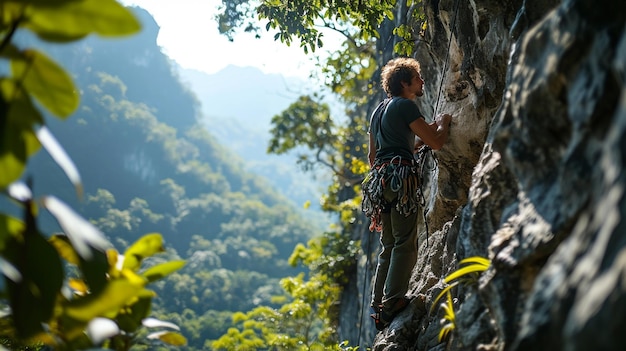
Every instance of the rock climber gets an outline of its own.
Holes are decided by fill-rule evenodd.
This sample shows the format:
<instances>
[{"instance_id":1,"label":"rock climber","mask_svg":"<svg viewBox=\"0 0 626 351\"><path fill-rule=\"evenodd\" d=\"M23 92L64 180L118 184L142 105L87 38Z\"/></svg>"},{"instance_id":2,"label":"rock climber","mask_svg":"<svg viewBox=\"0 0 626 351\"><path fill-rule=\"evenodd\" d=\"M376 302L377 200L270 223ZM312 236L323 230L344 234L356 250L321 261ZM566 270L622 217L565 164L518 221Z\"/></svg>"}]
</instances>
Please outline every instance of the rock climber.
<instances>
[{"instance_id":1,"label":"rock climber","mask_svg":"<svg viewBox=\"0 0 626 351\"><path fill-rule=\"evenodd\" d=\"M417 260L417 231L420 183L415 154L421 149L429 147L433 150L439 150L447 140L452 116L448 114L439 114L431 124L427 123L416 103L415 98L423 96L424 81L421 75L420 63L416 59L400 57L391 60L382 68L381 85L387 96L377 107L371 116L368 132L369 136L369 145L368 154L370 170L362 184L363 194L363 210L371 221L370 230L380 232L380 241L381 247L373 284L371 301L372 317L378 330L382 330L411 302L406 295L413 268Z\"/></svg>"}]
</instances>

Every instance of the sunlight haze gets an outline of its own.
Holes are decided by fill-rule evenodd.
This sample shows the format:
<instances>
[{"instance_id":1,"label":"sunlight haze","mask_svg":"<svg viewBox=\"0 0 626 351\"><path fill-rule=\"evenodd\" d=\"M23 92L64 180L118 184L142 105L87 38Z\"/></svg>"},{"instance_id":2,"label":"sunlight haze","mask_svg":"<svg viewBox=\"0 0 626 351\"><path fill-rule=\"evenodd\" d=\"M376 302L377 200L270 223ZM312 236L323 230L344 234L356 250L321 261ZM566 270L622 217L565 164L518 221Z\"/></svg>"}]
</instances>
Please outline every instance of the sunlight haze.
<instances>
[{"instance_id":1,"label":"sunlight haze","mask_svg":"<svg viewBox=\"0 0 626 351\"><path fill-rule=\"evenodd\" d=\"M235 36L234 42L230 42L224 35L219 34L217 23L214 19L221 1L213 0L122 0L122 4L131 6L135 5L146 9L155 19L160 26L160 30L157 42L163 48L163 52L176 62L182 67L199 70L211 74L215 73L229 65L244 67L256 67L266 73L275 73L292 77L307 78L309 74L314 68L313 58L306 55L297 43L289 47L278 41L273 40L274 32L264 32L258 40L250 33L242 33ZM325 50L318 50L317 53L325 53ZM326 38L332 45L332 38Z\"/></svg>"}]
</instances>

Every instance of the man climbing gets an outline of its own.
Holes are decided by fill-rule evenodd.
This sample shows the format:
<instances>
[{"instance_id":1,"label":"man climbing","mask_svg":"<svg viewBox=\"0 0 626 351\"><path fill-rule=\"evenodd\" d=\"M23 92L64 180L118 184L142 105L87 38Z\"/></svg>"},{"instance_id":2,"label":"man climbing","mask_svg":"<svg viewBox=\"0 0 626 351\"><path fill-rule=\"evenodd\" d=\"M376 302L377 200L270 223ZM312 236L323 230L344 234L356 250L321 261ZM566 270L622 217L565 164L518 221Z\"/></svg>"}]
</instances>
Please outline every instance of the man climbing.
<instances>
[{"instance_id":1,"label":"man climbing","mask_svg":"<svg viewBox=\"0 0 626 351\"><path fill-rule=\"evenodd\" d=\"M414 155L424 144L434 150L439 150L447 140L451 117L448 113L439 115L428 125L413 99L423 95L423 82L419 62L411 58L397 58L389 61L382 70L381 84L388 97L378 105L372 114L369 129L369 147L368 154L370 171L363 182L363 210L371 221L370 230L381 232L380 241L381 247L373 285L371 307L377 330L381 330L388 326L396 315L410 303L406 295L409 281L414 266L417 260L417 226L420 189L418 170Z\"/></svg>"}]
</instances>

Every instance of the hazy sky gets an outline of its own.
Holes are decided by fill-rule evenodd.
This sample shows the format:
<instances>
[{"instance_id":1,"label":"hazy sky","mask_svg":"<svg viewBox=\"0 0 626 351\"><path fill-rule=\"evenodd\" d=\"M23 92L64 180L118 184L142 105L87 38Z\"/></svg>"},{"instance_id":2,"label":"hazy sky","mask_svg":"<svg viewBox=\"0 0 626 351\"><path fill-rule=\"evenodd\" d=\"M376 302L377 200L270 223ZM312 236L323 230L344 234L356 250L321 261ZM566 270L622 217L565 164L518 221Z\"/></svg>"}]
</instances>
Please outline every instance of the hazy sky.
<instances>
[{"instance_id":1,"label":"hazy sky","mask_svg":"<svg viewBox=\"0 0 626 351\"><path fill-rule=\"evenodd\" d=\"M290 76L306 78L314 66L311 61L297 44L289 47L280 42L274 42L273 37L274 33L264 32L261 39L255 39L253 35L245 33L237 36L233 42L229 42L225 36L218 34L217 24L213 18L221 1L217 0L121 0L122 4L139 6L149 11L160 26L160 33L157 41L166 54L184 68L193 68L209 73L215 73L230 64L243 67L250 66L257 67L267 73L280 73L286 76ZM326 38L327 46L332 46L332 38Z\"/></svg>"}]
</instances>

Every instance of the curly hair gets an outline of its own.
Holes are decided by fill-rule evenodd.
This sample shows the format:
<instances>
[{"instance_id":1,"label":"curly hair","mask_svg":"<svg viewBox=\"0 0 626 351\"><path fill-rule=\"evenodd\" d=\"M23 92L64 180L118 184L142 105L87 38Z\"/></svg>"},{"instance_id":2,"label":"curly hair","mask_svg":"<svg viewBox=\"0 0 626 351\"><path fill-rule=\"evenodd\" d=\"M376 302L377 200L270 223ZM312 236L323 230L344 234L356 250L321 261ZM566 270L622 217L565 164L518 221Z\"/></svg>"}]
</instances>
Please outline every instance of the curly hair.
<instances>
[{"instance_id":1,"label":"curly hair","mask_svg":"<svg viewBox=\"0 0 626 351\"><path fill-rule=\"evenodd\" d=\"M390 60L383 68L381 75L381 84L388 97L399 96L402 92L402 88L401 81L410 84L413 77L421 72L420 63L413 58L401 57Z\"/></svg>"}]
</instances>

